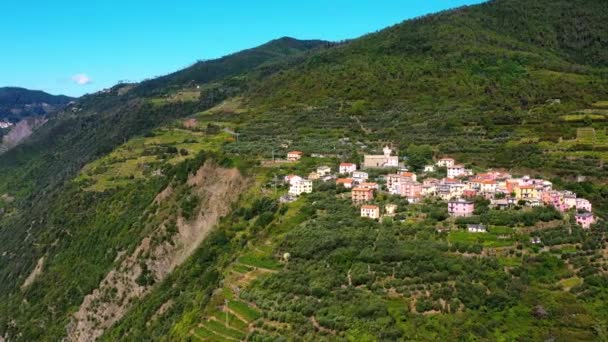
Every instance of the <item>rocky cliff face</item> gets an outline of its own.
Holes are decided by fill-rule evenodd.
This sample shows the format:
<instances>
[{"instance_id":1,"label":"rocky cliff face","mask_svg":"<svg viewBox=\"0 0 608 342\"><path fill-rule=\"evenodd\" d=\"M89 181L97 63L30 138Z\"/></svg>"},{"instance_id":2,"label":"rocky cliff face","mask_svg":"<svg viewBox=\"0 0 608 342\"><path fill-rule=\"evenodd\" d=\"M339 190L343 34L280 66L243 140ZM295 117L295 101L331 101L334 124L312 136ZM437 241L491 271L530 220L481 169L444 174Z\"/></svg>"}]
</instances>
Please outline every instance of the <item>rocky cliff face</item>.
<instances>
[{"instance_id":1,"label":"rocky cliff face","mask_svg":"<svg viewBox=\"0 0 608 342\"><path fill-rule=\"evenodd\" d=\"M231 206L248 187L250 183L238 170L219 167L212 162L206 162L198 171L189 178L188 185L200 200L197 212L191 219L186 219L178 212L164 218L163 223L155 228L151 234L143 239L133 253L121 253L117 258L116 267L110 271L93 292L86 296L78 311L74 315L68 329L68 341L91 341L97 339L107 329L123 317L135 300L144 296L152 289L152 284L161 282L179 265L187 259L207 236L223 216L229 213ZM151 207L169 206L178 199L170 186L158 194ZM171 228L171 222L175 222L175 228Z\"/></svg>"},{"instance_id":2,"label":"rocky cliff face","mask_svg":"<svg viewBox=\"0 0 608 342\"><path fill-rule=\"evenodd\" d=\"M44 124L49 120L44 117L33 117L22 120L12 127L8 134L2 137L2 144L0 144L0 153L6 152L8 150L16 146L26 139L31 136L36 129Z\"/></svg>"}]
</instances>

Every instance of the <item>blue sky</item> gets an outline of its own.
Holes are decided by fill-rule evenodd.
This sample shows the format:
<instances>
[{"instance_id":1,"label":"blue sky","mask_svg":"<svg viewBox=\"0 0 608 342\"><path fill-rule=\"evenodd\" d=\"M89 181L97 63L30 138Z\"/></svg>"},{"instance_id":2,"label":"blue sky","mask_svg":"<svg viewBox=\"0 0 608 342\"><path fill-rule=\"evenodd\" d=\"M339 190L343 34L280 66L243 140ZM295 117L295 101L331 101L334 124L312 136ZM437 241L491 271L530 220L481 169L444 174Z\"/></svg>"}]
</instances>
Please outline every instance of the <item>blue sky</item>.
<instances>
[{"instance_id":1,"label":"blue sky","mask_svg":"<svg viewBox=\"0 0 608 342\"><path fill-rule=\"evenodd\" d=\"M165 74L187 66L199 59L212 59L284 36L306 39L340 40L354 38L410 18L450 8L483 2L479 0L262 0L255 1L239 0L178 0L168 1L146 0L53 0L2 0L0 4L0 40L4 49L0 54L0 86L17 86L77 96L111 86L121 80L136 81Z\"/></svg>"}]
</instances>

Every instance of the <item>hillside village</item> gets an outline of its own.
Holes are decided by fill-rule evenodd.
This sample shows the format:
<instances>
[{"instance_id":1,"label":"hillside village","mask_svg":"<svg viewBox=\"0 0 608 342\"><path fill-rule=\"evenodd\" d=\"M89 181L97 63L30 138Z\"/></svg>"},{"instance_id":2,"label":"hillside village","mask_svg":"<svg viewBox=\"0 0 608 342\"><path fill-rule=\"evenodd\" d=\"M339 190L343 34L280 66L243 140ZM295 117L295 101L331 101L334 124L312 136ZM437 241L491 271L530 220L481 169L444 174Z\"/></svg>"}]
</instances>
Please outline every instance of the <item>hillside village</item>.
<instances>
[{"instance_id":1,"label":"hillside village","mask_svg":"<svg viewBox=\"0 0 608 342\"><path fill-rule=\"evenodd\" d=\"M349 190L352 203L360 208L360 217L374 219L394 216L397 205L389 202L382 207L374 203L375 197L381 193L398 196L407 200L408 203L419 203L426 198L438 198L444 202L451 218L465 218L473 216L475 211L475 199L480 198L489 201L489 207L496 210L503 210L517 208L552 207L563 214L573 210L576 223L586 229L596 222L591 203L587 199L578 197L574 192L554 189L550 181L525 175L518 178L506 172L491 170L477 173L450 157L441 157L432 164L425 166L422 173L417 174L409 170L407 166L399 162L399 157L393 155L392 148L385 146L382 155L365 155L360 170L357 164L348 162L340 163L336 169L326 165L320 166L305 176L292 174L285 176L284 181L289 188L288 193L279 200L284 203L295 201L299 196L314 192L314 181L335 182L336 186ZM287 153L287 161L296 163L305 155L300 150ZM468 231L472 233L483 233L488 231L483 225L469 224ZM371 180L368 171L384 169L388 171Z\"/></svg>"}]
</instances>

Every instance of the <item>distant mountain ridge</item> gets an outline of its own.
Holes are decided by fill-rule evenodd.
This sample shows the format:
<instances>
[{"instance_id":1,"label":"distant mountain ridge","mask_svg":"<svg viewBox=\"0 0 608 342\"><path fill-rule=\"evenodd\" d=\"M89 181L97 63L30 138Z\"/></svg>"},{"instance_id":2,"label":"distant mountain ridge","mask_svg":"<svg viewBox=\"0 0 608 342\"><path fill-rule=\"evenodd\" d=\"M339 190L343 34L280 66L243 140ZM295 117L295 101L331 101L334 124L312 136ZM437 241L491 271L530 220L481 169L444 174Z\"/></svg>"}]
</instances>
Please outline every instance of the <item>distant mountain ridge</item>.
<instances>
[{"instance_id":1,"label":"distant mountain ridge","mask_svg":"<svg viewBox=\"0 0 608 342\"><path fill-rule=\"evenodd\" d=\"M31 116L42 115L49 113L59 108L73 100L74 98L62 95L52 95L42 91L37 90L33 90L17 87L0 87L0 120L7 120L15 122L23 118Z\"/></svg>"},{"instance_id":2,"label":"distant mountain ridge","mask_svg":"<svg viewBox=\"0 0 608 342\"><path fill-rule=\"evenodd\" d=\"M268 42L257 47L244 50L216 59L199 61L188 67L167 75L145 81L137 86L137 92L141 95L164 90L168 87L181 87L207 83L247 73L261 66L275 62L282 62L291 57L305 52L312 51L324 46L330 46L335 43L321 40L300 40L289 37L283 37Z\"/></svg>"}]
</instances>

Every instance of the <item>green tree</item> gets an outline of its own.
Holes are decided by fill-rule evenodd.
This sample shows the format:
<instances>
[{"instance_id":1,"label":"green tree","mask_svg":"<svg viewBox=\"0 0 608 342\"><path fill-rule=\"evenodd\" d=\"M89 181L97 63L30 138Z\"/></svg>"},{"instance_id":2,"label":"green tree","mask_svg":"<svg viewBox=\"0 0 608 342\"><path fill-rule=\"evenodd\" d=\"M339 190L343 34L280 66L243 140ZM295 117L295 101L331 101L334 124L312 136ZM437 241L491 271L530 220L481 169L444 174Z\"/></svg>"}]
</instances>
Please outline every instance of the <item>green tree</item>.
<instances>
[{"instance_id":1,"label":"green tree","mask_svg":"<svg viewBox=\"0 0 608 342\"><path fill-rule=\"evenodd\" d=\"M413 171L421 170L424 166L432 161L433 153L432 147L429 145L420 145L410 144L407 149L408 164Z\"/></svg>"}]
</instances>

